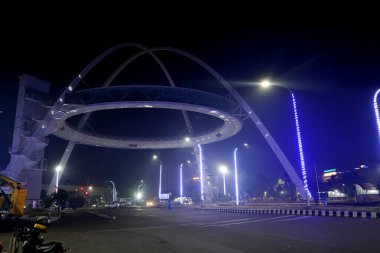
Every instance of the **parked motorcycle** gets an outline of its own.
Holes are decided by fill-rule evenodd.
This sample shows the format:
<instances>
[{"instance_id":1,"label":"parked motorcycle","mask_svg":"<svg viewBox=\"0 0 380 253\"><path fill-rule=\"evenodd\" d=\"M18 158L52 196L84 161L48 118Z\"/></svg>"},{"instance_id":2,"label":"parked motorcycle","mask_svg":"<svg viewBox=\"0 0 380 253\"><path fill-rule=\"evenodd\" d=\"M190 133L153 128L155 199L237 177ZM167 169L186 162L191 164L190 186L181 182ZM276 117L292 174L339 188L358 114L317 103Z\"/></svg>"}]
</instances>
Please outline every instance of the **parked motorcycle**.
<instances>
[{"instance_id":1,"label":"parked motorcycle","mask_svg":"<svg viewBox=\"0 0 380 253\"><path fill-rule=\"evenodd\" d=\"M34 224L32 228L25 226L17 228L13 236L10 241L9 249L9 253L18 253L21 247L23 253L62 253L70 250L68 249L64 249L62 242L52 241L44 244L44 237L39 235L42 233L47 233L47 229L49 224L47 218L41 218L43 219L38 219L36 223Z\"/></svg>"}]
</instances>

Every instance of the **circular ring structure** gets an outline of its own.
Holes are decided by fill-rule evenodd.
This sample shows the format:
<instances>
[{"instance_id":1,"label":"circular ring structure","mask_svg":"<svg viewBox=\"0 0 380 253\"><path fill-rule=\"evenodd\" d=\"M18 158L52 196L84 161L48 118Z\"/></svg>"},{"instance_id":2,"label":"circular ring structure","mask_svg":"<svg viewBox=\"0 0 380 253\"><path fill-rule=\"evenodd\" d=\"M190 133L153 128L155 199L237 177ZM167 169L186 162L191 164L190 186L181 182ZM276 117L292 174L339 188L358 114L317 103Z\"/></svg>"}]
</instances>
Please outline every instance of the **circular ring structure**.
<instances>
[{"instance_id":1,"label":"circular ring structure","mask_svg":"<svg viewBox=\"0 0 380 253\"><path fill-rule=\"evenodd\" d=\"M232 113L239 107L236 103L223 97L206 92L192 89L165 86L141 85L129 85L127 86L118 86L81 90L66 96L65 102L54 114L55 135L61 138L81 144L124 149L157 149L193 147L198 144L206 144L216 142L231 137L240 131L242 126L240 120ZM103 110L118 109L127 109L129 108L137 108L148 109L155 108L197 112L215 117L223 121L222 125L201 134L194 134L187 136L160 138L148 138L111 136L107 136L76 129L66 122L67 119L77 115Z\"/></svg>"}]
</instances>

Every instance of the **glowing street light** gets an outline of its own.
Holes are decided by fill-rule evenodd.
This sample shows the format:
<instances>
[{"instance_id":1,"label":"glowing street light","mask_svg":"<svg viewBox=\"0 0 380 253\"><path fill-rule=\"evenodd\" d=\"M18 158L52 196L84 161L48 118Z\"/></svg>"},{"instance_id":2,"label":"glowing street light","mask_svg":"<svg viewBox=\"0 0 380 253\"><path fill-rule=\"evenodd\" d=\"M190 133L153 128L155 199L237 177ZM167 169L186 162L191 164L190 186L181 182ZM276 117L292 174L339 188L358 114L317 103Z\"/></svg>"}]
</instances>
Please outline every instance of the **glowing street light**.
<instances>
[{"instance_id":1,"label":"glowing street light","mask_svg":"<svg viewBox=\"0 0 380 253\"><path fill-rule=\"evenodd\" d=\"M300 160L302 172L302 177L304 185L304 189L306 193L307 201L307 205L310 206L310 191L309 193L307 178L306 169L303 151L303 147L302 142L300 129L298 117L296 101L294 93L286 86L282 84L279 85L281 86L289 91L291 95L293 108L294 111L295 121L297 136L299 151ZM268 80L263 80L263 81L259 83L262 87L266 88L270 86L272 83Z\"/></svg>"},{"instance_id":2,"label":"glowing street light","mask_svg":"<svg viewBox=\"0 0 380 253\"><path fill-rule=\"evenodd\" d=\"M235 180L235 190L236 204L238 207L239 203L239 191L238 180L238 176L237 169L238 171L237 164L237 151L239 148L240 147L236 147L234 150L234 164ZM248 147L248 144L246 143L243 144L244 147Z\"/></svg>"},{"instance_id":3,"label":"glowing street light","mask_svg":"<svg viewBox=\"0 0 380 253\"><path fill-rule=\"evenodd\" d=\"M180 166L180 197L183 197L183 172L182 174L183 163L181 163ZM187 164L190 164L191 163L189 159L187 162Z\"/></svg>"},{"instance_id":4,"label":"glowing street light","mask_svg":"<svg viewBox=\"0 0 380 253\"><path fill-rule=\"evenodd\" d=\"M204 203L204 195L203 178L203 155L202 148L200 144L197 144L197 145L199 152L199 162L200 178L200 190L201 194L202 206Z\"/></svg>"},{"instance_id":5,"label":"glowing street light","mask_svg":"<svg viewBox=\"0 0 380 253\"><path fill-rule=\"evenodd\" d=\"M219 168L219 171L222 173L223 177L223 187L224 191L223 192L225 197L226 195L226 189L225 176L228 171L227 167L223 165L222 164Z\"/></svg>"},{"instance_id":6,"label":"glowing street light","mask_svg":"<svg viewBox=\"0 0 380 253\"><path fill-rule=\"evenodd\" d=\"M143 195L143 193L140 189L141 186L142 188L143 184L143 180L141 180L141 184L138 186L137 191L136 197L138 201L139 200L142 199Z\"/></svg>"},{"instance_id":7,"label":"glowing street light","mask_svg":"<svg viewBox=\"0 0 380 253\"><path fill-rule=\"evenodd\" d=\"M378 89L375 94L374 96L374 100L373 101L375 114L377 126L378 128L379 141L380 139L380 118L379 109L377 101L378 94L380 93L380 89Z\"/></svg>"},{"instance_id":8,"label":"glowing street light","mask_svg":"<svg viewBox=\"0 0 380 253\"><path fill-rule=\"evenodd\" d=\"M157 155L153 155L153 159L156 160L158 160L160 163L159 179L159 198L161 202L161 191L162 175L162 163L158 156Z\"/></svg>"},{"instance_id":9,"label":"glowing street light","mask_svg":"<svg viewBox=\"0 0 380 253\"><path fill-rule=\"evenodd\" d=\"M107 181L110 182L112 184L113 188L112 192L112 196L113 202L117 201L117 194L115 184L113 181Z\"/></svg>"},{"instance_id":10,"label":"glowing street light","mask_svg":"<svg viewBox=\"0 0 380 253\"><path fill-rule=\"evenodd\" d=\"M56 193L58 192L59 182L59 173L62 169L62 168L59 164L58 167L57 165L55 169L56 173Z\"/></svg>"}]
</instances>

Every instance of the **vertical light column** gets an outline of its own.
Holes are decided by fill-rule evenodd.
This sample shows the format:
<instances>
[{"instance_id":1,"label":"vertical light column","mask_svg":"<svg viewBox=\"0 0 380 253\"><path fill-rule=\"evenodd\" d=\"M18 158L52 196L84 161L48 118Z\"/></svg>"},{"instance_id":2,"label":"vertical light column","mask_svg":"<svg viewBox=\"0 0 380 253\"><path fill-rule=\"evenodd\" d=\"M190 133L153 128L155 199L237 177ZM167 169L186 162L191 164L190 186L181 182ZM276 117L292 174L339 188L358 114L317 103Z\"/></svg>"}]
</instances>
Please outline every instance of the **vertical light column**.
<instances>
[{"instance_id":1,"label":"vertical light column","mask_svg":"<svg viewBox=\"0 0 380 253\"><path fill-rule=\"evenodd\" d=\"M295 95L289 90L291 94L292 98L293 107L294 111L296 128L297 136L299 151L301 165L302 171L302 175L304 186L305 191L306 191L308 206L310 205L310 200L309 200L311 196L308 187L308 183L307 178L306 169L303 151L303 147L302 142L300 129L298 117L297 108L296 102Z\"/></svg>"},{"instance_id":2,"label":"vertical light column","mask_svg":"<svg viewBox=\"0 0 380 253\"><path fill-rule=\"evenodd\" d=\"M58 192L59 184L59 172L60 172L62 168L59 164L55 169L56 171L56 193Z\"/></svg>"},{"instance_id":3,"label":"vertical light column","mask_svg":"<svg viewBox=\"0 0 380 253\"><path fill-rule=\"evenodd\" d=\"M223 191L225 197L226 195L226 187L225 176L228 170L226 166L222 165L219 168L220 173L222 173L223 177Z\"/></svg>"},{"instance_id":4,"label":"vertical light column","mask_svg":"<svg viewBox=\"0 0 380 253\"><path fill-rule=\"evenodd\" d=\"M160 172L159 179L159 198L161 201L161 191L162 177L162 163L160 163L160 169L159 174Z\"/></svg>"},{"instance_id":5,"label":"vertical light column","mask_svg":"<svg viewBox=\"0 0 380 253\"><path fill-rule=\"evenodd\" d=\"M378 94L380 93L380 89L378 89L375 94L374 96L374 100L373 101L375 114L378 131L379 139L380 141L380 117L378 105L377 100Z\"/></svg>"},{"instance_id":6,"label":"vertical light column","mask_svg":"<svg viewBox=\"0 0 380 253\"><path fill-rule=\"evenodd\" d=\"M201 187L200 185L201 199L203 203L204 201L204 197L203 180L203 162L202 149L200 144L197 144L199 149L199 158L200 162L199 160L200 166L199 165L200 173L200 179Z\"/></svg>"},{"instance_id":7,"label":"vertical light column","mask_svg":"<svg viewBox=\"0 0 380 253\"><path fill-rule=\"evenodd\" d=\"M112 193L113 197L112 195L113 199L113 202L117 201L117 196L115 184L113 181L108 181L111 183L112 183L113 188Z\"/></svg>"},{"instance_id":8,"label":"vertical light column","mask_svg":"<svg viewBox=\"0 0 380 253\"><path fill-rule=\"evenodd\" d=\"M235 148L234 151L234 162L235 178L235 189L236 203L237 207L239 204L239 194L238 181L237 164L237 152L238 148Z\"/></svg>"},{"instance_id":9,"label":"vertical light column","mask_svg":"<svg viewBox=\"0 0 380 253\"><path fill-rule=\"evenodd\" d=\"M183 195L183 190L182 175L182 171L183 163L181 163L180 168L180 197L184 196Z\"/></svg>"}]
</instances>

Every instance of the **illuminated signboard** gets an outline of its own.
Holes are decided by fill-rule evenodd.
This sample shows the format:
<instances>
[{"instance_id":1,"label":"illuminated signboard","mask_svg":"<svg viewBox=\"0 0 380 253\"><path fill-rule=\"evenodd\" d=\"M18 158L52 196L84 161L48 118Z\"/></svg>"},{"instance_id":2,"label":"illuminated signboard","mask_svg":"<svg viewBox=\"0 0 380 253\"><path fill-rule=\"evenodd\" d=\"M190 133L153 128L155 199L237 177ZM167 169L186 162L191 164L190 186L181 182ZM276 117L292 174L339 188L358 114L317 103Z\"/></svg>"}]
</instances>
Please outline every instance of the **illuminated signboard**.
<instances>
[{"instance_id":1,"label":"illuminated signboard","mask_svg":"<svg viewBox=\"0 0 380 253\"><path fill-rule=\"evenodd\" d=\"M324 170L324 173L336 172L336 169L327 169L329 170Z\"/></svg>"}]
</instances>

